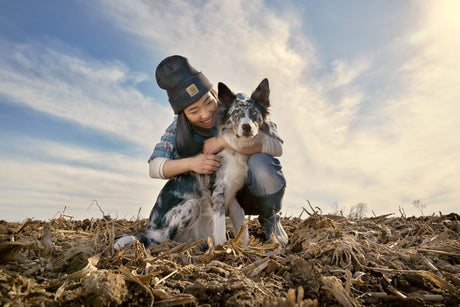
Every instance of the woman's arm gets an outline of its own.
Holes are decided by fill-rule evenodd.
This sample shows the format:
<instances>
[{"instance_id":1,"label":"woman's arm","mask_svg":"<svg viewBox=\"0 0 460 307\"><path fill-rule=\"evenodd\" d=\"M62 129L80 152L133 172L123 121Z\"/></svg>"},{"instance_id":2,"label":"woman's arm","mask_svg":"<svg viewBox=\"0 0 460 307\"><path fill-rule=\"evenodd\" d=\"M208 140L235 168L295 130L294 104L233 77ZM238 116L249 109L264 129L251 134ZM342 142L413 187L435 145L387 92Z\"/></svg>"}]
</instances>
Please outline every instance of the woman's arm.
<instances>
[{"instance_id":1,"label":"woman's arm","mask_svg":"<svg viewBox=\"0 0 460 307\"><path fill-rule=\"evenodd\" d=\"M276 157L282 155L282 148L281 143L278 139L268 136L264 138L262 143L255 144L251 146L236 149L226 142L220 137L214 137L209 139L205 141L203 148L203 153L213 154L217 153L226 148L239 152L246 155L250 155L263 152Z\"/></svg>"},{"instance_id":2,"label":"woman's arm","mask_svg":"<svg viewBox=\"0 0 460 307\"><path fill-rule=\"evenodd\" d=\"M156 158L152 159L149 163L149 173L152 178L161 178L166 179L188 172L192 171L201 174L211 174L215 172L220 166L220 159L218 156L211 154L201 154L196 156L187 158L177 159Z\"/></svg>"},{"instance_id":3,"label":"woman's arm","mask_svg":"<svg viewBox=\"0 0 460 307\"><path fill-rule=\"evenodd\" d=\"M247 155L251 155L257 153L261 153L263 145L261 144L255 144L251 146L236 149L229 144L224 141L225 143L225 148L227 148L231 150L236 151L243 154Z\"/></svg>"}]
</instances>

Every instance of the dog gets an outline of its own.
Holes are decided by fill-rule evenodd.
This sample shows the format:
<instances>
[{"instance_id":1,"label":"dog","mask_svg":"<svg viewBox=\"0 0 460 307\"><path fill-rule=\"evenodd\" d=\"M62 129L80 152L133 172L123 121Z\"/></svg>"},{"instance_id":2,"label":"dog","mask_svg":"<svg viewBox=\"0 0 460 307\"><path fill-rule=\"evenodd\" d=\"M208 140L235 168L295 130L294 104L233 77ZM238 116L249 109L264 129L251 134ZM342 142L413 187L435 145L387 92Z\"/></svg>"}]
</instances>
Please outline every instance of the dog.
<instances>
[{"instance_id":1,"label":"dog","mask_svg":"<svg viewBox=\"0 0 460 307\"><path fill-rule=\"evenodd\" d=\"M233 234L236 236L245 221L245 212L236 199L236 194L243 186L248 170L247 160L249 156L229 149L225 149L217 154L221 159L221 165L214 175L206 175L189 172L170 179L162 189L150 214L147 229L134 237L147 248L153 243L158 244L167 239L176 241L193 243L211 237L216 245L226 242L226 235L225 216L229 216L232 223ZM238 96L234 93L223 83L218 83L218 95L220 114L218 125L218 135L222 138L236 150L256 144L262 143L265 138L271 135L269 116L269 80L264 78L249 98ZM124 236L116 241L114 248L119 249L133 241L132 236ZM240 237L243 244L247 244L249 239L248 231L246 227Z\"/></svg>"}]
</instances>

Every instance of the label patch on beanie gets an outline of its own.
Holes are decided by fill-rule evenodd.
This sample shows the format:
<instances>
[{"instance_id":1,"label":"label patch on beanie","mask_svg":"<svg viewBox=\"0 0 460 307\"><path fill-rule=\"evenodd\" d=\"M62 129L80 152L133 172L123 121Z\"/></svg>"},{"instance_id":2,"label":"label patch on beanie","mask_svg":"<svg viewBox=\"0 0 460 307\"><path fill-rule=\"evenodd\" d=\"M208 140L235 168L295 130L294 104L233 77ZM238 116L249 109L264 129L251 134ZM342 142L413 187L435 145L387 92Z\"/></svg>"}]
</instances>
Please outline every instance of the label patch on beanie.
<instances>
[{"instance_id":1,"label":"label patch on beanie","mask_svg":"<svg viewBox=\"0 0 460 307\"><path fill-rule=\"evenodd\" d=\"M186 88L186 90L190 97L192 97L199 93L199 91L197 87L196 88L195 84L191 84L190 86Z\"/></svg>"}]
</instances>

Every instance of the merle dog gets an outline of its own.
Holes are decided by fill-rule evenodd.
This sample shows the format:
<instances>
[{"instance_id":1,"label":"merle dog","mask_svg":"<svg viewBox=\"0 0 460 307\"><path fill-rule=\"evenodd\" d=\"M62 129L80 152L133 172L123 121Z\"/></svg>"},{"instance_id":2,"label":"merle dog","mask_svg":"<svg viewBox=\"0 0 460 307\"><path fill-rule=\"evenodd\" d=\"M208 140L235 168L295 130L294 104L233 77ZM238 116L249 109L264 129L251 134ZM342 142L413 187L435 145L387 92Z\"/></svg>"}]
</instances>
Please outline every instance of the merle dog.
<instances>
[{"instance_id":1,"label":"merle dog","mask_svg":"<svg viewBox=\"0 0 460 307\"><path fill-rule=\"evenodd\" d=\"M245 220L245 215L244 211L236 199L236 194L243 186L248 169L247 162L248 156L229 149L224 149L218 154L221 158L221 166L214 175L204 175L191 172L180 175L170 179L162 189L150 214L147 229L134 237L147 247L153 242L159 243L167 239L183 242L194 242L211 237L217 245L226 242L226 236L225 215L229 216L232 222L234 235L238 233ZM271 134L269 118L269 85L268 80L264 79L248 99L240 99L223 83L218 83L218 98L220 105L220 116L218 126L218 134L229 144L237 150L245 147L260 143ZM124 236L115 242L115 248L120 248L132 241L132 236ZM248 241L248 232L246 227L240 238L245 245Z\"/></svg>"}]
</instances>

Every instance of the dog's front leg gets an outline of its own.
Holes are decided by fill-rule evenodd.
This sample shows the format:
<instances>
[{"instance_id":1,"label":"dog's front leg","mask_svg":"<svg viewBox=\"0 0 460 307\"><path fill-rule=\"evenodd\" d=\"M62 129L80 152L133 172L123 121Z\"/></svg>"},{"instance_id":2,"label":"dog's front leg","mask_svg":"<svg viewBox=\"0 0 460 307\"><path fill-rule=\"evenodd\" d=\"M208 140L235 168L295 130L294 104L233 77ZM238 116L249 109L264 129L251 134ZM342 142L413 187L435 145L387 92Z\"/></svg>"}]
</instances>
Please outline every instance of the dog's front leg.
<instances>
[{"instance_id":1,"label":"dog's front leg","mask_svg":"<svg viewBox=\"0 0 460 307\"><path fill-rule=\"evenodd\" d=\"M240 205L236 199L237 198L232 198L229 202L229 216L232 222L233 228L233 233L235 237L239 232L245 221L245 214L244 210ZM241 242L245 245L247 245L249 240L249 234L248 229L246 226L240 237Z\"/></svg>"},{"instance_id":2,"label":"dog's front leg","mask_svg":"<svg viewBox=\"0 0 460 307\"><path fill-rule=\"evenodd\" d=\"M225 185L221 183L216 185L212 195L213 205L214 224L213 227L213 238L216 245L223 244L226 240L226 235L225 214Z\"/></svg>"}]
</instances>

